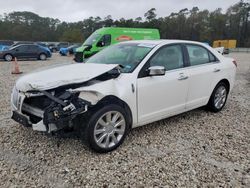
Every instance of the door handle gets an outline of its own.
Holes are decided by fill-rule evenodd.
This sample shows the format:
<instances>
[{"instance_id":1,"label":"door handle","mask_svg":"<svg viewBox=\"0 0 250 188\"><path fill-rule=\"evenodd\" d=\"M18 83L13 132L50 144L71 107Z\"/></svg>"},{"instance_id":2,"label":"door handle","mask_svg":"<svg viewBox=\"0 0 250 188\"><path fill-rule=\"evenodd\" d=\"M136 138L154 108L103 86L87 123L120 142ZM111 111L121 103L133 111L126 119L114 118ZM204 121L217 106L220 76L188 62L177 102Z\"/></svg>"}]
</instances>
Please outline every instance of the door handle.
<instances>
[{"instance_id":1,"label":"door handle","mask_svg":"<svg viewBox=\"0 0 250 188\"><path fill-rule=\"evenodd\" d=\"M188 79L188 76L185 76L185 75L181 73L178 79L179 80L184 80Z\"/></svg>"},{"instance_id":2,"label":"door handle","mask_svg":"<svg viewBox=\"0 0 250 188\"><path fill-rule=\"evenodd\" d=\"M215 67L214 72L220 72L220 69L216 68Z\"/></svg>"}]
</instances>

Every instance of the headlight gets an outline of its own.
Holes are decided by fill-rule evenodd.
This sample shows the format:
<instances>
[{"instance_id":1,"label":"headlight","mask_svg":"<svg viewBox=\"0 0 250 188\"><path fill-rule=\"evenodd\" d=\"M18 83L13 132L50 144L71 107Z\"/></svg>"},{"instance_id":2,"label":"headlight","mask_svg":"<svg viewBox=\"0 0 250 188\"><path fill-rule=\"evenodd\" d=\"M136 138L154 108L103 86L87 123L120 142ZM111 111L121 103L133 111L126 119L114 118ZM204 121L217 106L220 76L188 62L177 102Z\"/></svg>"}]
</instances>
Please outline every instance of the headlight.
<instances>
[{"instance_id":1,"label":"headlight","mask_svg":"<svg viewBox=\"0 0 250 188\"><path fill-rule=\"evenodd\" d=\"M44 94L40 92L29 92L25 93L25 94L27 98L32 97L43 96Z\"/></svg>"},{"instance_id":2,"label":"headlight","mask_svg":"<svg viewBox=\"0 0 250 188\"><path fill-rule=\"evenodd\" d=\"M18 91L14 85L14 87L12 91L12 97L11 95L12 99L12 103L13 103L15 107L18 107Z\"/></svg>"}]
</instances>

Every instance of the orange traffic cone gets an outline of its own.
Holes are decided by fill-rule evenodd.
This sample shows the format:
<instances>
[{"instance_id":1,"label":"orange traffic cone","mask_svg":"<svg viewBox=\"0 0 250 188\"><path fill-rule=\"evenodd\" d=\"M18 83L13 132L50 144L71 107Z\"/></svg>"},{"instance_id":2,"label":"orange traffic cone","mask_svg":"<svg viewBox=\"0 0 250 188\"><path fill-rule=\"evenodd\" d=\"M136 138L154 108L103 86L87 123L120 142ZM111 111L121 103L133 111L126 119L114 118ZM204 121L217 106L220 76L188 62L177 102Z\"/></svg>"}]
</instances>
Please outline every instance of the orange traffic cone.
<instances>
[{"instance_id":1,"label":"orange traffic cone","mask_svg":"<svg viewBox=\"0 0 250 188\"><path fill-rule=\"evenodd\" d=\"M10 73L13 74L20 74L23 72L20 72L19 66L17 60L17 59L15 56L13 64L14 68L14 70Z\"/></svg>"}]
</instances>

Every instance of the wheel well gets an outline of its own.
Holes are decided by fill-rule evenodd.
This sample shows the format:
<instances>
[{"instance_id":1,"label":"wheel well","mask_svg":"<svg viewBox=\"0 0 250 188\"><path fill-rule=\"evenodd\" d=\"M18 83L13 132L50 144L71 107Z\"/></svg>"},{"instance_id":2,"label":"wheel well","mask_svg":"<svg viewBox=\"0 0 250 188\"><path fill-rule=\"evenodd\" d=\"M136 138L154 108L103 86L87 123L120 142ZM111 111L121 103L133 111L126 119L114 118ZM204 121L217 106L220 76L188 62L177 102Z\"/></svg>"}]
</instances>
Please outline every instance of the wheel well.
<instances>
[{"instance_id":1,"label":"wheel well","mask_svg":"<svg viewBox=\"0 0 250 188\"><path fill-rule=\"evenodd\" d=\"M127 103L115 96L110 95L108 96L107 96L103 98L94 106L89 110L94 111L97 109L99 109L99 108L104 106L105 105L111 104L115 104L120 106L125 109L125 111L128 116L129 122L128 122L131 129L132 125L133 119L131 110Z\"/></svg>"},{"instance_id":2,"label":"wheel well","mask_svg":"<svg viewBox=\"0 0 250 188\"><path fill-rule=\"evenodd\" d=\"M230 84L228 80L226 79L222 79L217 85L220 83L222 83L222 82L226 84L228 91L229 93L230 89Z\"/></svg>"},{"instance_id":3,"label":"wheel well","mask_svg":"<svg viewBox=\"0 0 250 188\"><path fill-rule=\"evenodd\" d=\"M4 56L5 58L7 55L11 55L13 59L14 56L11 54L10 53L6 53Z\"/></svg>"},{"instance_id":4,"label":"wheel well","mask_svg":"<svg viewBox=\"0 0 250 188\"><path fill-rule=\"evenodd\" d=\"M45 52L41 52L39 55L39 56L43 54L46 56L47 56Z\"/></svg>"}]
</instances>

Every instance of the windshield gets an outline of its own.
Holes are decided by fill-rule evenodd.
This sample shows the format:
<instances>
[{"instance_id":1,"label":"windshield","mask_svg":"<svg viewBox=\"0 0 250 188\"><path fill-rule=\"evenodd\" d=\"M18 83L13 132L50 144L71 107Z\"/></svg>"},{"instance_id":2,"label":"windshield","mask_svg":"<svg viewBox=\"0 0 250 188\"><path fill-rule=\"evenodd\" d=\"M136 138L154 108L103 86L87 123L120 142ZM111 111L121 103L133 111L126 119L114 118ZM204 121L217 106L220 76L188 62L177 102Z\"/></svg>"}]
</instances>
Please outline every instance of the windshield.
<instances>
[{"instance_id":1,"label":"windshield","mask_svg":"<svg viewBox=\"0 0 250 188\"><path fill-rule=\"evenodd\" d=\"M69 49L72 48L76 47L78 45L72 45L68 47Z\"/></svg>"},{"instance_id":2,"label":"windshield","mask_svg":"<svg viewBox=\"0 0 250 188\"><path fill-rule=\"evenodd\" d=\"M102 35L98 34L93 34L91 35L90 35L84 43L84 45L91 45L97 41L100 37Z\"/></svg>"},{"instance_id":3,"label":"windshield","mask_svg":"<svg viewBox=\"0 0 250 188\"><path fill-rule=\"evenodd\" d=\"M107 64L117 64L121 65L122 69L120 70L124 73L131 73L144 58L151 50L154 46L154 45L143 44L139 43L119 43L121 44L114 45L107 48L98 53L87 60L86 63Z\"/></svg>"}]
</instances>

